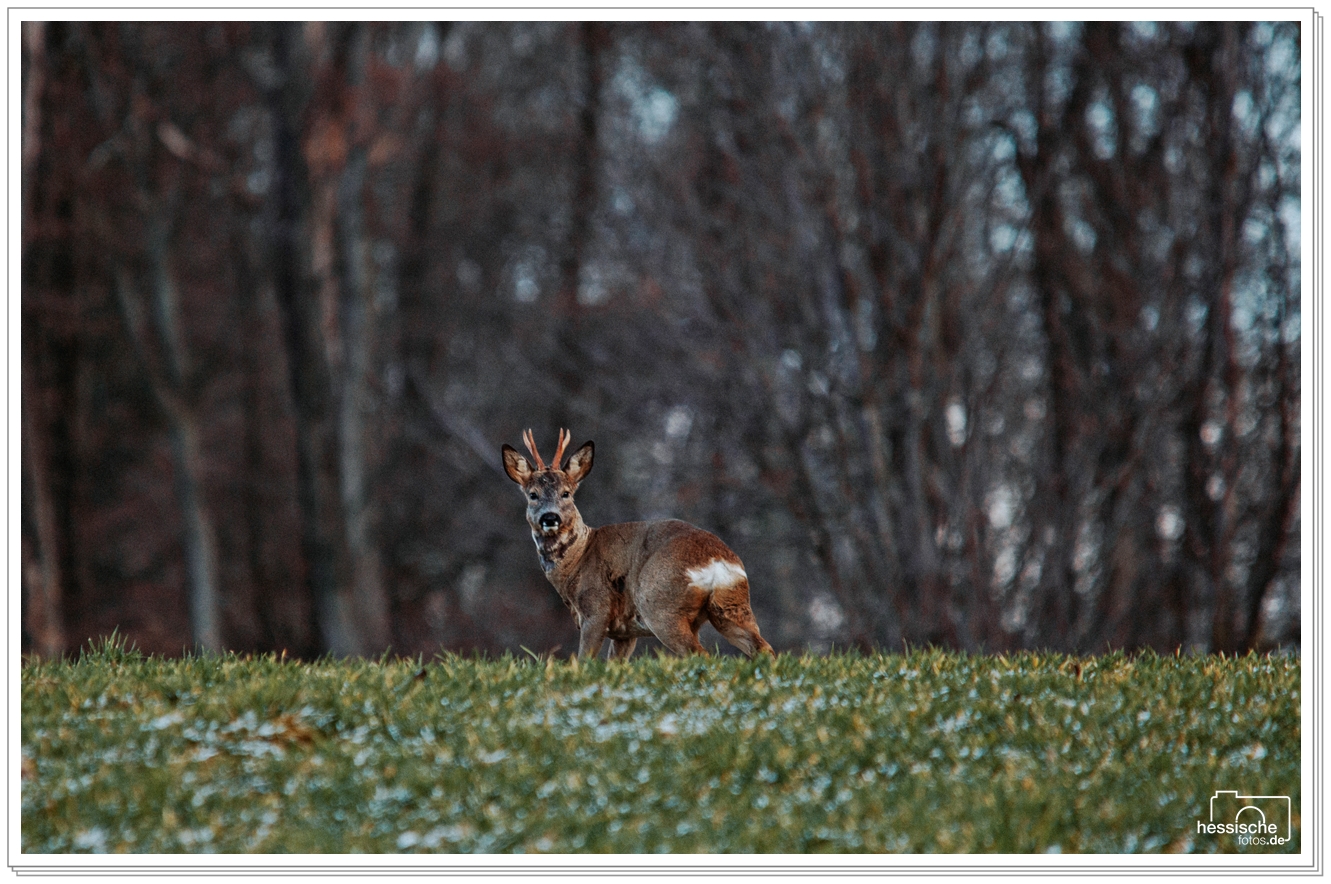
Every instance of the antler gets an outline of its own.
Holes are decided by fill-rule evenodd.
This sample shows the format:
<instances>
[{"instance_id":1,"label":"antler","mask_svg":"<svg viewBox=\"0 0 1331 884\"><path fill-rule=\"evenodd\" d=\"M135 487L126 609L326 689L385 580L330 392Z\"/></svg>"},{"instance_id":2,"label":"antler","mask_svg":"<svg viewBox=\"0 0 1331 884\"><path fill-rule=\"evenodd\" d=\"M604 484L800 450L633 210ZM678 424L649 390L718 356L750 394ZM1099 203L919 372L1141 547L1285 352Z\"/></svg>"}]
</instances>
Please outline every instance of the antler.
<instances>
[{"instance_id":1,"label":"antler","mask_svg":"<svg viewBox=\"0 0 1331 884\"><path fill-rule=\"evenodd\" d=\"M553 459L551 465L552 469L560 469L560 466L564 452L571 438L570 432L566 429L560 429L558 445Z\"/></svg>"},{"instance_id":2,"label":"antler","mask_svg":"<svg viewBox=\"0 0 1331 884\"><path fill-rule=\"evenodd\" d=\"M523 434L523 442L531 454L534 459L537 470L542 470L546 469L546 465L537 451L533 438L531 430L527 429Z\"/></svg>"}]
</instances>

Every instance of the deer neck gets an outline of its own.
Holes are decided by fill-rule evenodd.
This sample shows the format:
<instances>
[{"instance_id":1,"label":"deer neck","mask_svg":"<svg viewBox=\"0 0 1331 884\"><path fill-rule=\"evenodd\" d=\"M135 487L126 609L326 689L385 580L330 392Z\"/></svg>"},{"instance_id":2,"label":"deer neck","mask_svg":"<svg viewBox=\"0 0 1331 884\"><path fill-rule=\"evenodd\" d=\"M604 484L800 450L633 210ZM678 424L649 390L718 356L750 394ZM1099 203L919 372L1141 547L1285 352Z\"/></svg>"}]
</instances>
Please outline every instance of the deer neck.
<instances>
[{"instance_id":1,"label":"deer neck","mask_svg":"<svg viewBox=\"0 0 1331 884\"><path fill-rule=\"evenodd\" d=\"M542 569L552 584L559 588L565 583L575 570L587 547L591 531L578 515L562 530L550 536L534 530L533 535Z\"/></svg>"}]
</instances>

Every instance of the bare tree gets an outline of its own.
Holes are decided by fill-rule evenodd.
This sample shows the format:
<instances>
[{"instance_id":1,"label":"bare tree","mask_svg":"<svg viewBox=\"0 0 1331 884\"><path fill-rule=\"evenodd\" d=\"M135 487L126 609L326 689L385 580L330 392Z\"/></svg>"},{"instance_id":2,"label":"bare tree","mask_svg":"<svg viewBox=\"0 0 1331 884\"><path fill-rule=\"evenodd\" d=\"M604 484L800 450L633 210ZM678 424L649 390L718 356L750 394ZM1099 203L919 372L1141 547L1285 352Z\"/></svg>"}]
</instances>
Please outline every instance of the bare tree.
<instances>
[{"instance_id":1,"label":"bare tree","mask_svg":"<svg viewBox=\"0 0 1331 884\"><path fill-rule=\"evenodd\" d=\"M33 322L25 309L22 354L22 431L25 484L31 488L35 542L30 542L25 532L23 548L23 585L26 591L25 622L37 653L47 656L62 654L65 645L60 527L49 464L47 423L50 406L45 400L43 385L36 378L39 368ZM45 24L26 22L21 29L25 69L22 140L22 205L24 218L30 222L36 217L33 192L42 154L42 97L46 79ZM25 243L24 257L27 264L35 257ZM34 300L30 297L25 300L25 307Z\"/></svg>"}]
</instances>

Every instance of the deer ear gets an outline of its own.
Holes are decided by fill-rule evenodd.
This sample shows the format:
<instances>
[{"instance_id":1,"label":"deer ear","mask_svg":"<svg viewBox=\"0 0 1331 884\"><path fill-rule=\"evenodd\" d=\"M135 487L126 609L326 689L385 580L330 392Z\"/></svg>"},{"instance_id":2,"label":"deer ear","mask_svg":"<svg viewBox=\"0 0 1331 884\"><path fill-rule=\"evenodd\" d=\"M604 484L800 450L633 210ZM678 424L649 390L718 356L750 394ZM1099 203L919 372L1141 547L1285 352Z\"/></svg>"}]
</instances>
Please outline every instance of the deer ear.
<instances>
[{"instance_id":1,"label":"deer ear","mask_svg":"<svg viewBox=\"0 0 1331 884\"><path fill-rule=\"evenodd\" d=\"M505 443L502 447L502 456L505 473L515 482L522 485L532 476L533 470L529 461L515 449Z\"/></svg>"},{"instance_id":2,"label":"deer ear","mask_svg":"<svg viewBox=\"0 0 1331 884\"><path fill-rule=\"evenodd\" d=\"M588 441L575 452L569 459L565 472L571 481L576 484L582 481L591 470L593 462L594 447L593 442Z\"/></svg>"}]
</instances>

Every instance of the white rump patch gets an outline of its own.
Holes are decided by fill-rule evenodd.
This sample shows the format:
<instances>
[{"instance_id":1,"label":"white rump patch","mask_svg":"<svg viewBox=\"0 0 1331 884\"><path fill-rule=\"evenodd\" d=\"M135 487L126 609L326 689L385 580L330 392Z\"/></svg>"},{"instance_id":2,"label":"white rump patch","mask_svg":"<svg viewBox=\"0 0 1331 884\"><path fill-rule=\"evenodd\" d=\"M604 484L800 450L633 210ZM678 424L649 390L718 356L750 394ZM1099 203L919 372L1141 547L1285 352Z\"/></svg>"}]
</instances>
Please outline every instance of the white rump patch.
<instances>
[{"instance_id":1,"label":"white rump patch","mask_svg":"<svg viewBox=\"0 0 1331 884\"><path fill-rule=\"evenodd\" d=\"M744 569L735 563L719 559L714 559L703 567L690 569L686 572L691 584L705 590L715 590L719 588L734 585L747 577Z\"/></svg>"}]
</instances>

